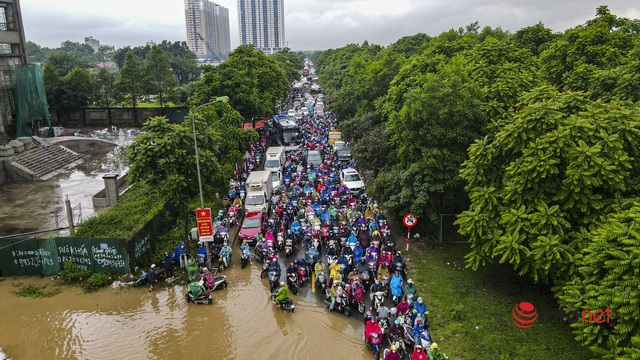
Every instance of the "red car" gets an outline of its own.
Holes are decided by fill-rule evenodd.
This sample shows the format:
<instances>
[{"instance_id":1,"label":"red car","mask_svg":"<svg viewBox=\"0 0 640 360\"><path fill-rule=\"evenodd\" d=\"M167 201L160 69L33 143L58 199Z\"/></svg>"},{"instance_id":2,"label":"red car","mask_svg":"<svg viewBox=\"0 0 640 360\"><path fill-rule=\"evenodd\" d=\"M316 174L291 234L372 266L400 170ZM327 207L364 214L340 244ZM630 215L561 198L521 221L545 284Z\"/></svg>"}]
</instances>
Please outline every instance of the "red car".
<instances>
[{"instance_id":1,"label":"red car","mask_svg":"<svg viewBox=\"0 0 640 360\"><path fill-rule=\"evenodd\" d=\"M256 237L264 228L267 218L266 212L248 212L245 216L241 227L239 233L239 239L241 244L244 239L250 244L256 244Z\"/></svg>"}]
</instances>

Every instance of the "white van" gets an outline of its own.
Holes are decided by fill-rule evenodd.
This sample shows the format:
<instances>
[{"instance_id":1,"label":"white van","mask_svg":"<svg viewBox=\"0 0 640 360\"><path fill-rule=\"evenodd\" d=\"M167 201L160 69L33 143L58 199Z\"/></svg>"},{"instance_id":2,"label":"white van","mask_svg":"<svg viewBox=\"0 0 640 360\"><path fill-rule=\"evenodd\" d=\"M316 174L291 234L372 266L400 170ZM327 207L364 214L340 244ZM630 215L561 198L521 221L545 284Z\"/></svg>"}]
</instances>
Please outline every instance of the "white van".
<instances>
[{"instance_id":1,"label":"white van","mask_svg":"<svg viewBox=\"0 0 640 360\"><path fill-rule=\"evenodd\" d=\"M285 159L286 161L285 151L285 147L269 147L266 152L265 159L264 170L274 172L282 172L284 167Z\"/></svg>"}]
</instances>

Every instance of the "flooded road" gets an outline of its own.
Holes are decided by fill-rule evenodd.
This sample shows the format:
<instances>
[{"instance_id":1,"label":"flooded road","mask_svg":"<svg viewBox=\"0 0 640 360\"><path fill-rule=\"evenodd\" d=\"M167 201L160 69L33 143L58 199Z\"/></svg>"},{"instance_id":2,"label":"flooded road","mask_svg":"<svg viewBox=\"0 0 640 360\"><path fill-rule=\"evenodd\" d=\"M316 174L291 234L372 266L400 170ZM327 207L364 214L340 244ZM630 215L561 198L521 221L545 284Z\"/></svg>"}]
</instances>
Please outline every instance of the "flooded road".
<instances>
[{"instance_id":1,"label":"flooded road","mask_svg":"<svg viewBox=\"0 0 640 360\"><path fill-rule=\"evenodd\" d=\"M44 181L28 181L3 184L0 195L0 236L4 236L40 230L52 229L56 227L56 219L54 213L57 209L60 227L67 223L64 208L65 195L68 195L72 206L80 205L82 217L84 220L101 209L93 209L92 196L104 187L103 174L114 173L124 175L128 167L123 146L119 146L113 149L106 149L96 150L84 153L84 163L66 173ZM133 137L127 136L108 137L108 140L120 145L124 145L132 141Z\"/></svg>"},{"instance_id":2,"label":"flooded road","mask_svg":"<svg viewBox=\"0 0 640 360\"><path fill-rule=\"evenodd\" d=\"M50 279L24 278L8 278L0 282L0 320L0 345L14 360L27 359L179 359L190 357L216 359L373 359L371 353L364 348L362 337L362 316L348 318L341 314L330 313L323 306L319 295L311 292L309 284L299 290L298 295L291 295L297 310L292 314L275 307L269 299L268 281L260 278L261 264L256 262L244 269L240 267L239 250L234 246L232 266L224 272L229 280L228 289L213 291L214 305L186 304L183 285L158 285L155 292L147 293L147 287L106 288L88 295L76 288L66 288L62 293L46 299L21 298L13 294L17 282L49 283Z\"/></svg>"}]
</instances>

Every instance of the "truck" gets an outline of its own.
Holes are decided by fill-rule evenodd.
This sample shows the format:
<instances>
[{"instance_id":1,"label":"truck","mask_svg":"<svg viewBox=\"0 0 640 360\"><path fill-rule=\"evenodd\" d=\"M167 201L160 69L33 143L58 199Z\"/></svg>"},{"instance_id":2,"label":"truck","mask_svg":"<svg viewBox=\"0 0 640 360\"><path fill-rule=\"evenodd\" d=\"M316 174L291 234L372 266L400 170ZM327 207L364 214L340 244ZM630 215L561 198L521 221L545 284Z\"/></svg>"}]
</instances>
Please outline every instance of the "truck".
<instances>
[{"instance_id":1,"label":"truck","mask_svg":"<svg viewBox=\"0 0 640 360\"><path fill-rule=\"evenodd\" d=\"M270 200L273 193L273 187L271 171L252 171L247 179L246 184L245 212L260 211L268 212L270 203Z\"/></svg>"},{"instance_id":2,"label":"truck","mask_svg":"<svg viewBox=\"0 0 640 360\"><path fill-rule=\"evenodd\" d=\"M266 152L264 170L272 171L282 171L283 169L286 158L285 155L285 147L279 146L274 147L269 147Z\"/></svg>"}]
</instances>

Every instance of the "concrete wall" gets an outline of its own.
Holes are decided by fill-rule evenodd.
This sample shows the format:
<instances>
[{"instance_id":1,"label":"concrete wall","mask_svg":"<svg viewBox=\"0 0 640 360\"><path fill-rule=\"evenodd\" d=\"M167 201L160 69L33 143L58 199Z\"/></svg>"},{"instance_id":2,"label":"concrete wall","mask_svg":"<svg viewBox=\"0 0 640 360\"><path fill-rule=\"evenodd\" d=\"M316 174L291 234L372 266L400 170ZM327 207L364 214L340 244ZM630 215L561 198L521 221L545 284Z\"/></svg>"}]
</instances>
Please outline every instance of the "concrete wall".
<instances>
[{"instance_id":1,"label":"concrete wall","mask_svg":"<svg viewBox=\"0 0 640 360\"><path fill-rule=\"evenodd\" d=\"M110 109L102 108L90 108L65 114L56 114L56 111L51 112L55 124L67 127L80 126L103 126L105 127L113 125L126 126L141 126L149 117L160 116L166 116L173 122L181 122L183 117L189 115L189 107L173 107L164 109L156 108L137 108L135 118L133 108L114 108Z\"/></svg>"}]
</instances>

